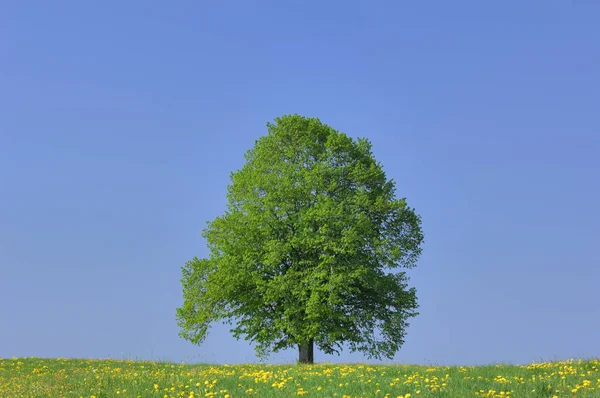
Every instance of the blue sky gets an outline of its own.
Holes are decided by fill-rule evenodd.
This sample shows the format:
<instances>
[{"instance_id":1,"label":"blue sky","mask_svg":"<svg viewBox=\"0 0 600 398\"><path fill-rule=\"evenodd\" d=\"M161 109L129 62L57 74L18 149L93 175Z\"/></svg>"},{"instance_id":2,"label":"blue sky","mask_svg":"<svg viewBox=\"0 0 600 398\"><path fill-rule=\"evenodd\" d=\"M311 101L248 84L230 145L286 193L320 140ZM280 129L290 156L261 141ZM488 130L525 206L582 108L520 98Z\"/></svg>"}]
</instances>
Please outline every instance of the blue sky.
<instances>
[{"instance_id":1,"label":"blue sky","mask_svg":"<svg viewBox=\"0 0 600 398\"><path fill-rule=\"evenodd\" d=\"M600 5L594 1L333 2L304 1L151 3L147 2L5 2L0 9L0 339L0 357L21 356L160 359L225 363L256 362L251 345L231 338L226 327L216 325L200 348L179 338L174 311L181 303L180 267L189 259L209 253L200 234L206 223L224 212L229 173L243 166L243 155L266 130L264 123L289 112L315 117L353 137L368 137L388 176L397 182L397 193L421 214L426 241L418 267L410 272L412 286L417 287L421 314L412 320L405 344L394 360L405 363L440 364L524 363L541 360L599 356L600 311L597 298L600 258L600 154ZM345 352L339 357L316 353L317 362L365 361L362 356ZM271 356L271 362L294 362L298 353L292 350Z\"/></svg>"}]
</instances>

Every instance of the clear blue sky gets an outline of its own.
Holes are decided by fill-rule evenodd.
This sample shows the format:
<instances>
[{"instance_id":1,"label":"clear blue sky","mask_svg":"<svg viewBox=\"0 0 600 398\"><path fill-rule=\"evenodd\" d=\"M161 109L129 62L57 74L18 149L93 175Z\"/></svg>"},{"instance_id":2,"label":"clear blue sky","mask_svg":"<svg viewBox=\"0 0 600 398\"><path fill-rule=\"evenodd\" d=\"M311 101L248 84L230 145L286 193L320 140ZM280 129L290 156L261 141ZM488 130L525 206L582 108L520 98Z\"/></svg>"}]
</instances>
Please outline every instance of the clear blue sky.
<instances>
[{"instance_id":1,"label":"clear blue sky","mask_svg":"<svg viewBox=\"0 0 600 398\"><path fill-rule=\"evenodd\" d=\"M394 360L407 363L474 364L497 362L524 363L541 360L599 356L600 308L597 291L600 280L600 3L573 1L506 1L368 2L364 1L176 2L3 2L0 14L0 357L22 356L161 359L229 363L257 361L251 346L230 336L226 327L216 326L200 348L179 338L174 311L181 303L180 268L187 259L209 253L200 234L206 223L224 212L229 173L243 166L243 155L266 130L264 123L289 112L315 117L353 137L368 137L388 176L397 182L397 193L422 215L426 242L418 268L409 271L418 293L421 315L412 320L405 344ZM317 351L316 361L362 361L361 355L325 356ZM272 356L271 362L294 362L298 353L293 350Z\"/></svg>"}]
</instances>

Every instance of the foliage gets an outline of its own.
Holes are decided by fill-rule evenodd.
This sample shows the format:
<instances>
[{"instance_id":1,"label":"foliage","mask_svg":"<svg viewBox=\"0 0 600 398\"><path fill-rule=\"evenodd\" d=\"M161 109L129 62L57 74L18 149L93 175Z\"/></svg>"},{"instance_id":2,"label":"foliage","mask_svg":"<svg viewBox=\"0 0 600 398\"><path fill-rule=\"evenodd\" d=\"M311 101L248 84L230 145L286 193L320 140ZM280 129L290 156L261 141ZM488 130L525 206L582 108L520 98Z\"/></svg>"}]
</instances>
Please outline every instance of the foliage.
<instances>
[{"instance_id":1,"label":"foliage","mask_svg":"<svg viewBox=\"0 0 600 398\"><path fill-rule=\"evenodd\" d=\"M289 115L267 124L268 134L258 139L245 156L246 162L242 169L232 173L227 192L228 204L226 213L209 223L202 235L207 240L210 253L209 258L193 259L182 268L183 306L176 311L182 337L198 345L204 340L211 323L221 321L233 324L232 335L255 342L258 355L313 343L327 354L338 353L344 343L353 351L363 352L370 358L392 357L403 343L408 319L417 315L416 289L407 287L408 276L397 268L416 266L423 240L420 217L409 207L404 199L395 199L395 181L387 179L382 167L375 159L368 139L354 140L313 118Z\"/></svg>"}]
</instances>

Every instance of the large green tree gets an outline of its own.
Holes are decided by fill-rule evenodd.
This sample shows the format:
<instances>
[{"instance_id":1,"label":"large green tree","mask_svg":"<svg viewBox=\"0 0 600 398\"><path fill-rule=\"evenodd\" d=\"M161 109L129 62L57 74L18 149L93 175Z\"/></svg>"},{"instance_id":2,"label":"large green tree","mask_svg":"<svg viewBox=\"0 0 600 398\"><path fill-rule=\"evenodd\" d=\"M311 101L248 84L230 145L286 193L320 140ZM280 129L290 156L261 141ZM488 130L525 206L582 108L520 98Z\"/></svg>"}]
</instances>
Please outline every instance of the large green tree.
<instances>
[{"instance_id":1,"label":"large green tree","mask_svg":"<svg viewBox=\"0 0 600 398\"><path fill-rule=\"evenodd\" d=\"M258 139L245 156L247 161L243 168L231 174L231 183L227 189L228 206L224 214L208 224L201 235L207 240L210 251L208 258L194 258L182 267L183 304L177 311L180 336L196 344L202 343L212 322L222 321L232 325L232 336L254 342L259 356L298 346L300 363L313 363L313 346L328 354L339 353L345 343L351 351L363 352L370 358L393 357L403 343L409 318L417 315L416 291L407 287L408 277L398 269L414 267L420 254L423 237L420 218L404 199L396 199L394 181L387 179L380 163L375 160L368 139L353 139L314 118L287 115L267 124L268 134Z\"/></svg>"}]
</instances>

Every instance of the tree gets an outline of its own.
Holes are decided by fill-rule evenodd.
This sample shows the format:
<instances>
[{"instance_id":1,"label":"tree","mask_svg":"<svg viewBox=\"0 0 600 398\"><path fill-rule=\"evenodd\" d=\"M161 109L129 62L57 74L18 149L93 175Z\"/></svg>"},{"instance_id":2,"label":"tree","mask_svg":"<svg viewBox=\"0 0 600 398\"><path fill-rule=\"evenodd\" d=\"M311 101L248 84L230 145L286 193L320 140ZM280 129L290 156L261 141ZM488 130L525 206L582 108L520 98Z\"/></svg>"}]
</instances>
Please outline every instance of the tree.
<instances>
[{"instance_id":1,"label":"tree","mask_svg":"<svg viewBox=\"0 0 600 398\"><path fill-rule=\"evenodd\" d=\"M372 145L366 138L353 139L313 118L287 114L267 124L268 134L255 141L255 146L245 153L246 162L243 168L231 174L231 183L227 189L228 206L224 214L208 224L202 233L210 250L209 258L194 258L182 267L183 305L176 311L181 336L197 345L203 342L211 323L221 321L234 326L231 330L233 336L254 342L259 356L298 346L300 363L313 363L313 345L328 354L339 353L345 342L351 351L363 352L369 358L393 357L403 343L408 319L417 315L416 290L407 287L408 277L397 269L416 267L423 239L420 218L404 199L395 199L395 181L389 180L371 152Z\"/></svg>"}]
</instances>

